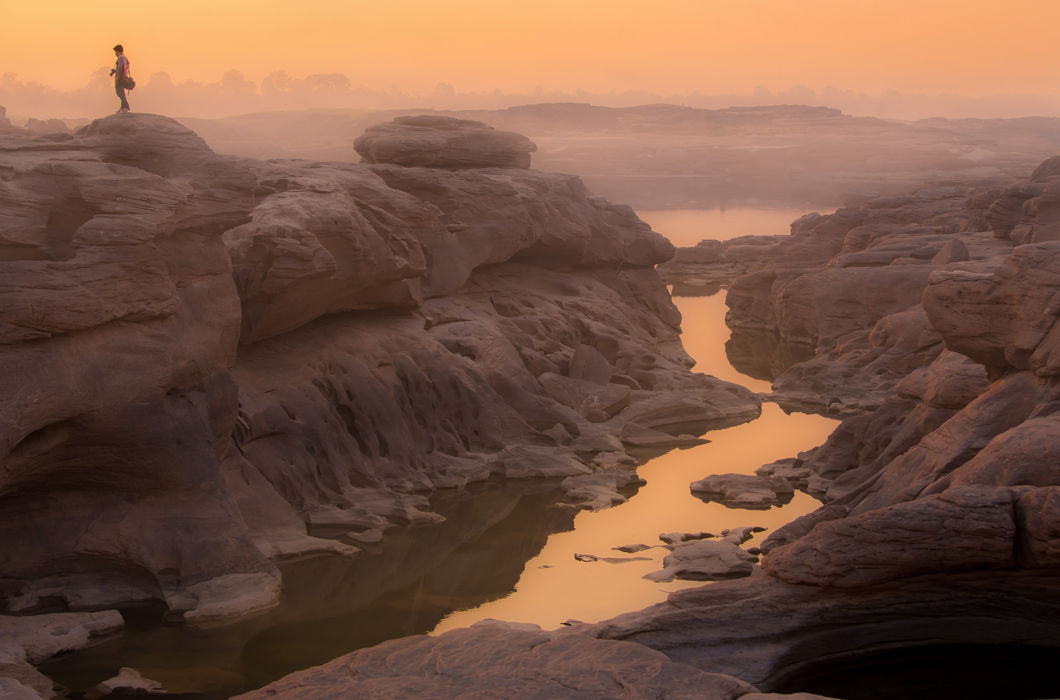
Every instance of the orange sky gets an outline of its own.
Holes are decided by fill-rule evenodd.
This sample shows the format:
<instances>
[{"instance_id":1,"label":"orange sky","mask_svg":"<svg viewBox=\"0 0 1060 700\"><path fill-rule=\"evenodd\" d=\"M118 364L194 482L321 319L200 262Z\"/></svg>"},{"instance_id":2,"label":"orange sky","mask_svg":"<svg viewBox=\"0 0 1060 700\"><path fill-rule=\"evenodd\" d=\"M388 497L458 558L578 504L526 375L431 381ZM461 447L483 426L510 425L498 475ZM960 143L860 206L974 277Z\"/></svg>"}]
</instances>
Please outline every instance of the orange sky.
<instances>
[{"instance_id":1,"label":"orange sky","mask_svg":"<svg viewBox=\"0 0 1060 700\"><path fill-rule=\"evenodd\" d=\"M327 72L345 73L355 86L427 94L440 82L451 82L458 91L530 91L539 85L548 90L688 92L749 92L759 85L779 91L803 84L816 90L831 86L876 94L886 90L973 95L1027 92L1055 94L1060 81L1055 35L1060 22L1060 0L746 0L286 0L167 0L92 2L81 0L0 0L0 72L66 89L83 86L93 71L114 61L109 47L124 42L138 79L164 70L176 81L218 82L225 71L236 69L255 82L281 68L294 77Z\"/></svg>"}]
</instances>

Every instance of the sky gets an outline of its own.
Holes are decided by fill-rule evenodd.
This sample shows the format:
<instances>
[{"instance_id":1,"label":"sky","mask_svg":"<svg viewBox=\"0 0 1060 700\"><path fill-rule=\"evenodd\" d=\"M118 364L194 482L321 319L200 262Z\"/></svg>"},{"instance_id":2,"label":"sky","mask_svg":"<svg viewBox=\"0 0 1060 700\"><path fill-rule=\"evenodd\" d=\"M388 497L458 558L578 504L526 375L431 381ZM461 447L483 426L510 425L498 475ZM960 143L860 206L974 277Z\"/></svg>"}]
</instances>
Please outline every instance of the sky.
<instances>
[{"instance_id":1,"label":"sky","mask_svg":"<svg viewBox=\"0 0 1060 700\"><path fill-rule=\"evenodd\" d=\"M460 91L561 91L686 93L749 92L759 85L775 92L802 85L818 91L828 86L871 93L895 90L904 93L975 95L1060 92L1060 63L1056 55L1055 31L1060 24L1060 0L1037 0L703 0L196 0L133 2L86 2L82 0L0 0L0 73L65 90L83 87L98 68L113 65L112 44L124 43L138 80L164 71L175 81L219 82L224 73L236 69L255 84L279 69L296 78L318 73L344 73L355 87L426 94L443 82Z\"/></svg>"}]
</instances>

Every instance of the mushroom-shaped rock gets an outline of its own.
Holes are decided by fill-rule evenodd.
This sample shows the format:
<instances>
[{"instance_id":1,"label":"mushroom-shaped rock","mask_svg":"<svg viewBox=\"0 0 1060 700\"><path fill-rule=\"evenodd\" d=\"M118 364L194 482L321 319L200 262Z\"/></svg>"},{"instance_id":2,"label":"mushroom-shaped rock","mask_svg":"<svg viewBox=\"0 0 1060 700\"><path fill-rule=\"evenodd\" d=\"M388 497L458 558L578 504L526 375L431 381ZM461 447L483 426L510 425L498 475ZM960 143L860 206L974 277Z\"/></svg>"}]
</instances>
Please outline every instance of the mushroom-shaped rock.
<instances>
[{"instance_id":1,"label":"mushroom-shaped rock","mask_svg":"<svg viewBox=\"0 0 1060 700\"><path fill-rule=\"evenodd\" d=\"M355 150L362 156L363 162L372 164L387 163L410 167L423 167L455 169L498 167L507 168L530 168L530 154L538 148L531 140L517 133L497 130L481 122L434 115L401 116L388 123L371 126L354 143Z\"/></svg>"}]
</instances>

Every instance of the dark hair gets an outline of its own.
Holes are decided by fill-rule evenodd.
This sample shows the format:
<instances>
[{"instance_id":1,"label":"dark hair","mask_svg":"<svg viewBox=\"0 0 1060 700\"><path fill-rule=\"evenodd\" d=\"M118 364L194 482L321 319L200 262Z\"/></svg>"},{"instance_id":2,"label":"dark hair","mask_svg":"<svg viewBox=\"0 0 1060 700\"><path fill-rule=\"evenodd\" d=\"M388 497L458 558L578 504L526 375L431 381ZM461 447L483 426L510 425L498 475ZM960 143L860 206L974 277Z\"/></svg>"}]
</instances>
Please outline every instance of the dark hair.
<instances>
[{"instance_id":1,"label":"dark hair","mask_svg":"<svg viewBox=\"0 0 1060 700\"><path fill-rule=\"evenodd\" d=\"M120 44L118 44L113 47L113 50L121 52L123 52L123 46Z\"/></svg>"}]
</instances>

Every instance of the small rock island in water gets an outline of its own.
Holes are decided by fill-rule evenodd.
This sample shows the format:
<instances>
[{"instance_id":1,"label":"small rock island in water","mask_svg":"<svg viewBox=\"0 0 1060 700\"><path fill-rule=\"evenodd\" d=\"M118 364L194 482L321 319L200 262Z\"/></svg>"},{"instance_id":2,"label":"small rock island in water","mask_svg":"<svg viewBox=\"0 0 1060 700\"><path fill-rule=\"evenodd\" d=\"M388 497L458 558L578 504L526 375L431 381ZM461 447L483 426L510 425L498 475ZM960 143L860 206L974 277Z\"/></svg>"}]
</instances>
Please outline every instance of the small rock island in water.
<instances>
[{"instance_id":1,"label":"small rock island in water","mask_svg":"<svg viewBox=\"0 0 1060 700\"><path fill-rule=\"evenodd\" d=\"M738 537L676 544L666 566L723 546L746 577L673 593L665 603L596 624L574 624L552 631L502 622L386 642L288 676L242 697L372 697L761 698L764 691L847 695L854 678L903 694L931 677L972 697L1033 697L1059 692L1046 673L1060 658L1060 188L1060 159L1048 159L1022 182L949 184L800 218L788 235L714 242L677 250L626 207L591 194L577 177L530 170L531 140L475 122L436 115L403 117L369 128L355 143L361 164L223 157L178 122L154 115L122 114L95 121L73 134L35 134L0 122L0 694L52 698L57 690L33 666L123 627L122 608L153 601L174 625L219 624L277 606L284 586L276 562L312 553L357 558L365 547L440 521L428 496L490 481L554 478L570 509L604 507L637 483L632 453L696 444L702 432L755 418L763 398L741 387L692 371L666 285L728 285L729 357L746 373L775 381L771 401L844 419L827 443L797 458L764 466L758 478L711 477L693 487L703 498L762 508L804 489L826 503L765 539L759 566ZM156 692L158 685L135 669L122 669L106 692Z\"/></svg>"}]
</instances>

